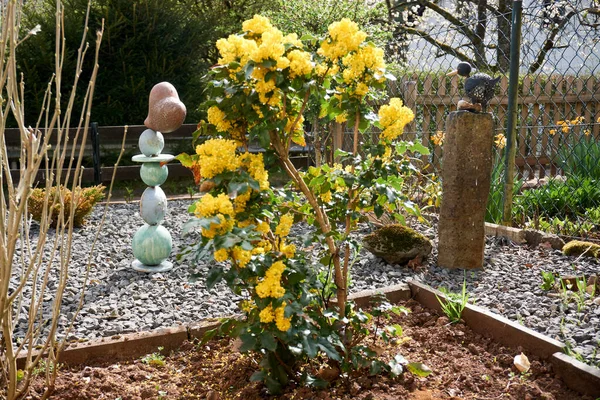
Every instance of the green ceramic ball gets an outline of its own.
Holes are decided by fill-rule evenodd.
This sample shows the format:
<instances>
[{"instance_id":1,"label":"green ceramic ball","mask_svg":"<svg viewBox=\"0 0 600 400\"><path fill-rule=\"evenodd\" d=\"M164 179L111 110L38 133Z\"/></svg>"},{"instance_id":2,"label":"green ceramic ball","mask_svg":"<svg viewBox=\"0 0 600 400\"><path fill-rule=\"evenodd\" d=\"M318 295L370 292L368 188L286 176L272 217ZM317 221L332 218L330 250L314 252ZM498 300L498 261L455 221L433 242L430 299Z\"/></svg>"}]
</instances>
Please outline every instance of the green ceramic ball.
<instances>
[{"instance_id":1,"label":"green ceramic ball","mask_svg":"<svg viewBox=\"0 0 600 400\"><path fill-rule=\"evenodd\" d=\"M160 225L151 225L145 224L137 231L133 238L132 247L135 258L147 266L159 265L160 263L168 258L172 250L172 239L170 234L166 228Z\"/></svg>"},{"instance_id":2,"label":"green ceramic ball","mask_svg":"<svg viewBox=\"0 0 600 400\"><path fill-rule=\"evenodd\" d=\"M149 186L155 186L162 185L166 180L168 176L168 167L165 165L161 166L160 163L151 162L147 162L142 164L140 171L140 175L144 183Z\"/></svg>"},{"instance_id":3,"label":"green ceramic ball","mask_svg":"<svg viewBox=\"0 0 600 400\"><path fill-rule=\"evenodd\" d=\"M140 136L138 141L138 145L141 151L144 155L148 157L155 156L161 153L164 147L164 138L160 131L158 132L151 129L146 129Z\"/></svg>"}]
</instances>

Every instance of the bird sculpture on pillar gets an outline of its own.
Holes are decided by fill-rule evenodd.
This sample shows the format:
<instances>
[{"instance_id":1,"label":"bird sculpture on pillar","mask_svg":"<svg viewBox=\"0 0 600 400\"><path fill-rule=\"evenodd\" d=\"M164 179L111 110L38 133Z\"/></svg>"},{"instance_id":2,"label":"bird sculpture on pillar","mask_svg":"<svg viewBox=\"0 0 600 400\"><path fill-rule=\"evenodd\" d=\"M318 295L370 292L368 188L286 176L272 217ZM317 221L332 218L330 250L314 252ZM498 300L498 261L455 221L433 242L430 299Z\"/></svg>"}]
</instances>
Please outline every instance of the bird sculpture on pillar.
<instances>
[{"instance_id":1,"label":"bird sculpture on pillar","mask_svg":"<svg viewBox=\"0 0 600 400\"><path fill-rule=\"evenodd\" d=\"M467 109L471 111L481 111L485 112L488 104L494 95L495 87L501 79L500 77L494 78L484 73L477 73L471 76L470 75L473 70L472 66L466 62L460 62L455 70L447 74L447 76L457 75L467 78L464 83L464 89L466 94L470 99L472 104L468 104L467 102L463 102L462 109ZM461 109L461 103L460 101L457 108Z\"/></svg>"}]
</instances>

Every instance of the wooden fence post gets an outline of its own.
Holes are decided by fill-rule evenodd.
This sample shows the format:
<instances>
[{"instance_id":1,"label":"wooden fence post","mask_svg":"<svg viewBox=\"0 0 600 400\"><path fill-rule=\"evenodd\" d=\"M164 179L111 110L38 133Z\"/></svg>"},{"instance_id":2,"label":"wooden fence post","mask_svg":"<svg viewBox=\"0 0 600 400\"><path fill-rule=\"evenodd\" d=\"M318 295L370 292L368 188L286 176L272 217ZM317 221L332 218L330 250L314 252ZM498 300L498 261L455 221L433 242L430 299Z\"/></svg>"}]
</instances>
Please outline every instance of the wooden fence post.
<instances>
[{"instance_id":1,"label":"wooden fence post","mask_svg":"<svg viewBox=\"0 0 600 400\"><path fill-rule=\"evenodd\" d=\"M92 122L91 127L92 154L94 175L94 183L98 186L101 182L101 171L100 150L100 146L98 128L98 122Z\"/></svg>"},{"instance_id":2,"label":"wooden fence post","mask_svg":"<svg viewBox=\"0 0 600 400\"><path fill-rule=\"evenodd\" d=\"M405 106L411 109L414 114L416 120L417 114L416 106L417 102L417 81L406 81L403 86L404 96L404 100ZM407 140L414 140L416 136L416 124L414 120L406 126L404 130L404 135Z\"/></svg>"}]
</instances>

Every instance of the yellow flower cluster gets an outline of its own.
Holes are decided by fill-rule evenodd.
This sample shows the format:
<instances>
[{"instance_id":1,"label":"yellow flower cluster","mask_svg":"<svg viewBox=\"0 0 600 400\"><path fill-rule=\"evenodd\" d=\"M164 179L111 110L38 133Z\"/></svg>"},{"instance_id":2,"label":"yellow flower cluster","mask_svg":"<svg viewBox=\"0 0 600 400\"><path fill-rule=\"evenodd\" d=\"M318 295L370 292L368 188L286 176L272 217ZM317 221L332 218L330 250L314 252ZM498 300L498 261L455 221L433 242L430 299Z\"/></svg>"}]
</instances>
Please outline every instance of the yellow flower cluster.
<instances>
[{"instance_id":1,"label":"yellow flower cluster","mask_svg":"<svg viewBox=\"0 0 600 400\"><path fill-rule=\"evenodd\" d=\"M256 306L253 300L243 300L241 302L240 300L239 306L241 310L247 313L250 313Z\"/></svg>"},{"instance_id":2,"label":"yellow flower cluster","mask_svg":"<svg viewBox=\"0 0 600 400\"><path fill-rule=\"evenodd\" d=\"M226 39L219 39L216 44L216 46L221 56L218 60L220 64L228 64L235 61L240 63L241 65L245 65L250 58L250 55L254 53L258 47L255 41L246 39L244 37L237 35L231 35Z\"/></svg>"},{"instance_id":3,"label":"yellow flower cluster","mask_svg":"<svg viewBox=\"0 0 600 400\"><path fill-rule=\"evenodd\" d=\"M279 223L275 230L275 234L281 237L286 237L289 233L293 223L293 216L290 214L286 214L281 217L281 218Z\"/></svg>"},{"instance_id":4,"label":"yellow flower cluster","mask_svg":"<svg viewBox=\"0 0 600 400\"><path fill-rule=\"evenodd\" d=\"M331 191L326 191L328 192L322 193L320 195L321 200L325 203L327 203L331 202L332 198L332 194Z\"/></svg>"},{"instance_id":5,"label":"yellow flower cluster","mask_svg":"<svg viewBox=\"0 0 600 400\"><path fill-rule=\"evenodd\" d=\"M291 325L291 318L285 318L285 308L286 304L287 303L283 302L281 307L278 307L275 311L275 320L277 328L281 331L286 331L290 329Z\"/></svg>"},{"instance_id":6,"label":"yellow flower cluster","mask_svg":"<svg viewBox=\"0 0 600 400\"><path fill-rule=\"evenodd\" d=\"M219 194L216 198L210 194L205 194L196 204L195 215L199 218L205 218L215 216L217 216L220 222L218 223L211 222L209 229L202 228L202 235L208 238L213 238L217 235L221 235L229 231L233 228L234 222L233 218L234 214L233 205L226 194ZM218 256L221 260L224 253L220 253L215 255L215 260Z\"/></svg>"},{"instance_id":7,"label":"yellow flower cluster","mask_svg":"<svg viewBox=\"0 0 600 400\"><path fill-rule=\"evenodd\" d=\"M239 160L235 153L238 146L237 142L233 140L221 139L210 139L203 144L196 147L196 153L200 156L199 161L200 171L203 177L210 179L219 174L228 171L235 171L239 166Z\"/></svg>"},{"instance_id":8,"label":"yellow flower cluster","mask_svg":"<svg viewBox=\"0 0 600 400\"><path fill-rule=\"evenodd\" d=\"M349 84L358 81L365 80L365 74L370 74L367 79L370 79L374 72L382 74L385 70L384 53L383 49L378 48L374 46L368 46L362 47L357 51L344 57L343 60L343 64L347 67L342 74L345 82Z\"/></svg>"},{"instance_id":9,"label":"yellow flower cluster","mask_svg":"<svg viewBox=\"0 0 600 400\"><path fill-rule=\"evenodd\" d=\"M311 73L313 69L313 65L310 53L300 50L291 50L287 56L289 60L290 73L290 77L293 78L300 76L306 75Z\"/></svg>"},{"instance_id":10,"label":"yellow flower cluster","mask_svg":"<svg viewBox=\"0 0 600 400\"><path fill-rule=\"evenodd\" d=\"M207 118L209 123L215 125L216 129L220 132L228 132L232 127L230 122L226 120L226 114L216 106L211 106L207 111Z\"/></svg>"},{"instance_id":11,"label":"yellow flower cluster","mask_svg":"<svg viewBox=\"0 0 600 400\"><path fill-rule=\"evenodd\" d=\"M270 305L264 308L259 314L260 321L263 323L270 323L275 321L277 328L281 331L286 331L290 329L291 325L291 318L285 318L285 308L286 304L284 301L281 306L274 310L272 306Z\"/></svg>"},{"instance_id":12,"label":"yellow flower cluster","mask_svg":"<svg viewBox=\"0 0 600 400\"><path fill-rule=\"evenodd\" d=\"M500 133L495 136L495 143L498 148L499 149L503 149L506 145L506 137L501 133Z\"/></svg>"},{"instance_id":13,"label":"yellow flower cluster","mask_svg":"<svg viewBox=\"0 0 600 400\"><path fill-rule=\"evenodd\" d=\"M561 131L564 133L568 133L570 130L571 126L576 125L582 124L584 122L585 118L586 117L580 116L579 116L572 120L565 120L557 121L557 126L561 127ZM549 132L552 136L553 135L557 132L554 129ZM554 131L554 133L551 132Z\"/></svg>"},{"instance_id":14,"label":"yellow flower cluster","mask_svg":"<svg viewBox=\"0 0 600 400\"><path fill-rule=\"evenodd\" d=\"M443 143L445 136L445 132L440 130L441 131L437 131L435 135L433 135L431 139L435 146L441 146Z\"/></svg>"},{"instance_id":15,"label":"yellow flower cluster","mask_svg":"<svg viewBox=\"0 0 600 400\"><path fill-rule=\"evenodd\" d=\"M245 211L246 205L247 203L250 199L252 192L251 188L245 191L247 192L245 192L237 195L234 200L234 209L236 213L236 214Z\"/></svg>"},{"instance_id":16,"label":"yellow flower cluster","mask_svg":"<svg viewBox=\"0 0 600 400\"><path fill-rule=\"evenodd\" d=\"M240 160L241 164L245 167L252 178L258 182L261 190L265 190L269 188L268 173L265 169L264 164L263 153L254 154L246 152L240 156Z\"/></svg>"},{"instance_id":17,"label":"yellow flower cluster","mask_svg":"<svg viewBox=\"0 0 600 400\"><path fill-rule=\"evenodd\" d=\"M281 285L281 277L285 268L285 264L281 261L277 261L271 265L267 271L264 278L256 287L256 292L259 297L263 298L270 297L277 298L281 298L285 293L285 289Z\"/></svg>"},{"instance_id":18,"label":"yellow flower cluster","mask_svg":"<svg viewBox=\"0 0 600 400\"><path fill-rule=\"evenodd\" d=\"M248 93L253 89L258 93L260 102L265 105L278 106L282 100L282 93L276 86L275 79L265 80L265 76L268 72L276 70L288 70L291 78L310 74L314 67L311 54L302 50L302 44L295 33L284 36L282 32L273 26L267 18L256 14L252 19L245 21L242 26L246 35L231 35L226 39L222 39L217 42L217 46L220 56L219 62L224 65L236 60L241 66L232 72L236 72L250 61L260 64L268 60L275 61L275 66L267 68L261 65L256 65L251 75L253 80L248 83ZM215 113L214 119L222 124L216 128L222 132L227 126Z\"/></svg>"},{"instance_id":19,"label":"yellow flower cluster","mask_svg":"<svg viewBox=\"0 0 600 400\"><path fill-rule=\"evenodd\" d=\"M275 318L275 317L272 306L270 305L266 307L259 313L260 322L264 323L268 323L272 322Z\"/></svg>"},{"instance_id":20,"label":"yellow flower cluster","mask_svg":"<svg viewBox=\"0 0 600 400\"><path fill-rule=\"evenodd\" d=\"M379 121L383 129L381 136L383 138L390 141L395 139L403 133L404 127L414 119L414 114L409 108L405 107L400 98L391 98L389 104L390 105L384 105L380 107L379 114Z\"/></svg>"},{"instance_id":21,"label":"yellow flower cluster","mask_svg":"<svg viewBox=\"0 0 600 400\"><path fill-rule=\"evenodd\" d=\"M261 63L262 61L270 59L278 61L282 57L285 52L285 47L283 41L283 36L282 32L275 28L271 27L271 28L263 32L257 49L250 55L250 59L257 63ZM289 64L289 59L282 60L281 68L286 68Z\"/></svg>"},{"instance_id":22,"label":"yellow flower cluster","mask_svg":"<svg viewBox=\"0 0 600 400\"><path fill-rule=\"evenodd\" d=\"M238 267L245 267L250 260L251 260L252 252L253 251L249 251L245 250L238 246L234 247L232 252L233 258L237 263Z\"/></svg>"},{"instance_id":23,"label":"yellow flower cluster","mask_svg":"<svg viewBox=\"0 0 600 400\"><path fill-rule=\"evenodd\" d=\"M234 216L233 206L229 198L226 194L221 193L216 198L210 194L205 194L197 203L195 212L196 216L200 217L208 217L220 214L231 216Z\"/></svg>"},{"instance_id":24,"label":"yellow flower cluster","mask_svg":"<svg viewBox=\"0 0 600 400\"><path fill-rule=\"evenodd\" d=\"M263 234L267 234L270 230L270 227L267 221L262 221L258 223L256 230L261 233Z\"/></svg>"},{"instance_id":25,"label":"yellow flower cluster","mask_svg":"<svg viewBox=\"0 0 600 400\"><path fill-rule=\"evenodd\" d=\"M285 257L289 259L294 257L296 250L296 246L293 244L287 244L282 240L280 247L281 252L283 253Z\"/></svg>"},{"instance_id":26,"label":"yellow flower cluster","mask_svg":"<svg viewBox=\"0 0 600 400\"><path fill-rule=\"evenodd\" d=\"M223 262L227 260L228 258L228 253L227 249L222 248L214 252L213 256L214 256L215 261L219 262Z\"/></svg>"},{"instance_id":27,"label":"yellow flower cluster","mask_svg":"<svg viewBox=\"0 0 600 400\"><path fill-rule=\"evenodd\" d=\"M243 31L248 32L255 35L261 35L265 32L269 31L273 29L273 27L268 18L260 15L255 15L252 19L244 21L242 24Z\"/></svg>"},{"instance_id":28,"label":"yellow flower cluster","mask_svg":"<svg viewBox=\"0 0 600 400\"><path fill-rule=\"evenodd\" d=\"M267 240L263 240L254 245L254 247L252 251L253 254L263 254L267 252L271 251L272 247L271 243Z\"/></svg>"},{"instance_id":29,"label":"yellow flower cluster","mask_svg":"<svg viewBox=\"0 0 600 400\"><path fill-rule=\"evenodd\" d=\"M318 53L334 61L350 52L356 51L366 38L367 34L359 29L357 24L349 19L345 18L340 21L331 24L328 28L330 39L323 42L320 47Z\"/></svg>"}]
</instances>

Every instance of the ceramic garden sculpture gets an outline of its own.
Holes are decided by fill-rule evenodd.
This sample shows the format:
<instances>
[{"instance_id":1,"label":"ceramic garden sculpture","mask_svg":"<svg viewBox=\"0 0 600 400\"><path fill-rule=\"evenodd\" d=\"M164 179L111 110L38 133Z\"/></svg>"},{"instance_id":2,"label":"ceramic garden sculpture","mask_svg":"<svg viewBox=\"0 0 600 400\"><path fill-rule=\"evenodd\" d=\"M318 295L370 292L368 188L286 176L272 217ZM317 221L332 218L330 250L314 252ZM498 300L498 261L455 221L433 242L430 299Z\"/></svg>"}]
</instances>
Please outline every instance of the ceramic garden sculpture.
<instances>
[{"instance_id":1,"label":"ceramic garden sculpture","mask_svg":"<svg viewBox=\"0 0 600 400\"><path fill-rule=\"evenodd\" d=\"M167 209L167 198L160 186L165 182L168 176L168 169L166 164L174 159L173 155L161 153L164 147L164 138L161 132L168 133L176 130L181 126L186 114L186 107L179 99L176 89L169 82L163 82L154 86L150 94L148 116L145 121L146 129L139 137L139 147L142 154L133 157L132 161L142 163L140 174L143 181L148 187L142 195L140 202L140 214L145 223L134 235L132 245L133 252L136 259L132 262L132 266L135 270L145 272L158 272L170 270L173 266L171 262L167 261L172 249L172 239L170 233L161 224L165 217Z\"/></svg>"}]
</instances>

